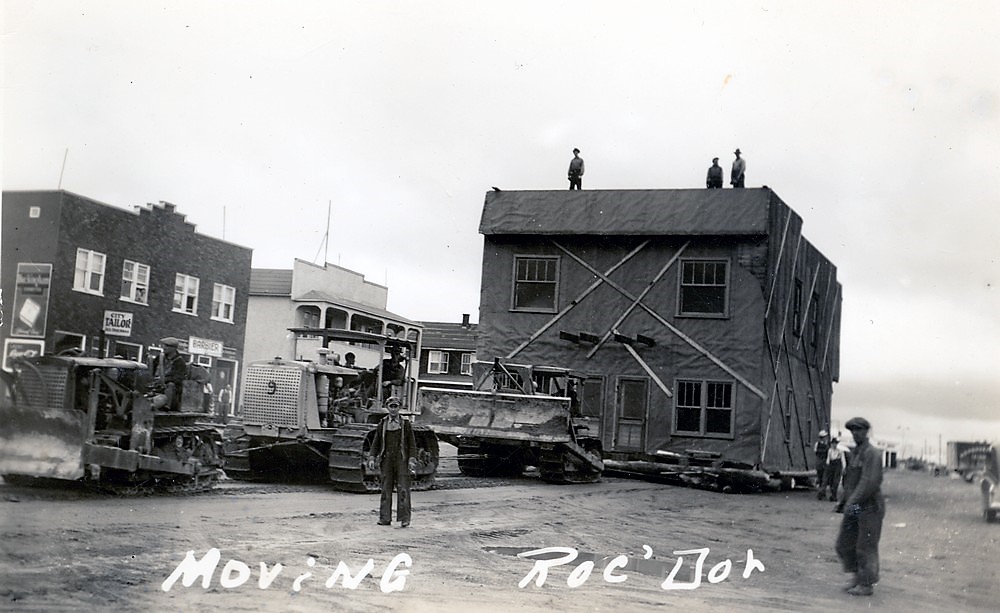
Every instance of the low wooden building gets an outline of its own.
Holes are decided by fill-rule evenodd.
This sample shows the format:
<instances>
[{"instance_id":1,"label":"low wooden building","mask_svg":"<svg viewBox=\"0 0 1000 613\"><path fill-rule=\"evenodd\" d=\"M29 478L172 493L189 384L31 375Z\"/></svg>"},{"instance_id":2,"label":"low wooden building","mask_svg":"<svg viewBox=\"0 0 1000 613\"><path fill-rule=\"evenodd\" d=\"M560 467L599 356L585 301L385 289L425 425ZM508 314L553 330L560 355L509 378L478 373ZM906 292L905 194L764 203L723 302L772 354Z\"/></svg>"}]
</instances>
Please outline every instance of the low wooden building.
<instances>
[{"instance_id":1,"label":"low wooden building","mask_svg":"<svg viewBox=\"0 0 1000 613\"><path fill-rule=\"evenodd\" d=\"M495 356L514 363L558 365L574 369L587 376L581 392L582 410L600 432L606 459L613 461L664 461L762 470L774 476L800 475L815 468L812 446L820 429L829 428L833 383L838 380L841 291L834 265L802 236L802 219L770 189L593 190L589 191L488 191L480 225L484 246L477 358L487 363Z\"/></svg>"}]
</instances>

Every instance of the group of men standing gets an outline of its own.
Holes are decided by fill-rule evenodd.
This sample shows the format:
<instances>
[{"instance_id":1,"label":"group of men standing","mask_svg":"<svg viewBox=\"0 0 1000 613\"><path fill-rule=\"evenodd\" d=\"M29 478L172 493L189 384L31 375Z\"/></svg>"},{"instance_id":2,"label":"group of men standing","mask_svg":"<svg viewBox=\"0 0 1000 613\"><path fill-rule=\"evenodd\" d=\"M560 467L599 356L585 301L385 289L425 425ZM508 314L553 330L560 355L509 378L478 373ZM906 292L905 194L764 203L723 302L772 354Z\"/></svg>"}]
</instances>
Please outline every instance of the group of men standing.
<instances>
[{"instance_id":1,"label":"group of men standing","mask_svg":"<svg viewBox=\"0 0 1000 613\"><path fill-rule=\"evenodd\" d=\"M745 188L745 173L746 165L745 161L741 156L741 152L738 147L734 152L735 158L732 165L730 185L734 188ZM706 180L706 187L710 189L716 188L721 189L723 186L723 170L718 163L719 158L715 157L712 161L712 165L708 170Z\"/></svg>"},{"instance_id":2,"label":"group of men standing","mask_svg":"<svg viewBox=\"0 0 1000 613\"><path fill-rule=\"evenodd\" d=\"M568 168L569 190L582 190L582 179L585 169L584 161L580 156L579 148L573 148L573 155ZM734 152L735 158L732 165L730 185L734 188L745 188L746 161L741 157L741 152L738 147ZM723 188L723 170L718 164L718 157L712 159L712 165L708 170L706 181L706 188Z\"/></svg>"}]
</instances>

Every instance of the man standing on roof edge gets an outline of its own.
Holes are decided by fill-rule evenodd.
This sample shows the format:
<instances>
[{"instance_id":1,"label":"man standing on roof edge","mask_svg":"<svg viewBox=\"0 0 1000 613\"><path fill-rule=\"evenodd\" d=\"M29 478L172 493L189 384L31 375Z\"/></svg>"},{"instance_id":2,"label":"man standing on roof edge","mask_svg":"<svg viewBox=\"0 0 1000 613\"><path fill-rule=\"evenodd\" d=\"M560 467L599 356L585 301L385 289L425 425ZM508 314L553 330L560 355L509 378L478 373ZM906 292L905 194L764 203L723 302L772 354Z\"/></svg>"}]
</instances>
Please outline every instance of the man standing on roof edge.
<instances>
[{"instance_id":1,"label":"man standing on roof edge","mask_svg":"<svg viewBox=\"0 0 1000 613\"><path fill-rule=\"evenodd\" d=\"M712 164L708 170L706 180L706 187L711 189L723 187L723 169L719 165L717 156L712 159Z\"/></svg>"},{"instance_id":2,"label":"man standing on roof edge","mask_svg":"<svg viewBox=\"0 0 1000 613\"><path fill-rule=\"evenodd\" d=\"M870 444L869 438L870 424L865 418L854 417L844 425L851 433L856 444L844 473L842 505L838 505L838 510L842 507L844 515L835 547L845 572L853 573L853 578L846 587L847 593L857 596L869 596L873 594L873 587L879 580L879 559L878 548L885 511L885 502L880 489L882 478L882 454Z\"/></svg>"},{"instance_id":3,"label":"man standing on roof edge","mask_svg":"<svg viewBox=\"0 0 1000 613\"><path fill-rule=\"evenodd\" d=\"M577 147L573 149L574 158L571 160L568 171L568 179L570 184L569 189L582 190L582 178L585 169L584 165L584 161L579 155L580 151Z\"/></svg>"},{"instance_id":4,"label":"man standing on roof edge","mask_svg":"<svg viewBox=\"0 0 1000 613\"><path fill-rule=\"evenodd\" d=\"M730 182L733 188L745 188L745 171L746 165L745 160L741 158L741 152L739 148L734 151L735 159L731 171L731 180Z\"/></svg>"}]
</instances>

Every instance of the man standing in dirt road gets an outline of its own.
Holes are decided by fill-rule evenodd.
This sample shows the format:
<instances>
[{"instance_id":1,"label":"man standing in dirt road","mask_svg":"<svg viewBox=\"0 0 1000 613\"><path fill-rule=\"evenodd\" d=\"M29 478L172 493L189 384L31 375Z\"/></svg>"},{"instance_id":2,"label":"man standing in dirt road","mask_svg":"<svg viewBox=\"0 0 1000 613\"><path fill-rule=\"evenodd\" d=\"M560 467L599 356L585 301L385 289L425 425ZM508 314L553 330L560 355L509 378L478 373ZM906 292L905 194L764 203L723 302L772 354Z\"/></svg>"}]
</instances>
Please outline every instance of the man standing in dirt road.
<instances>
[{"instance_id":1,"label":"man standing in dirt road","mask_svg":"<svg viewBox=\"0 0 1000 613\"><path fill-rule=\"evenodd\" d=\"M389 414L381 420L376 430L371 449L372 456L380 468L381 490L379 525L390 525L392 518L392 497L393 489L397 491L397 518L403 528L409 527L411 516L410 489L412 472L416 462L414 455L416 448L415 436L410 421L400 415L401 401L395 397L391 397L385 402Z\"/></svg>"},{"instance_id":2,"label":"man standing in dirt road","mask_svg":"<svg viewBox=\"0 0 1000 613\"><path fill-rule=\"evenodd\" d=\"M857 596L869 596L873 594L873 586L879 581L879 561L878 548L885 511L885 502L880 489L882 481L882 454L869 443L870 424L865 418L856 417L849 420L844 426L851 432L856 444L844 474L843 511L844 515L836 544L836 551L846 572L855 574L847 588L849 594Z\"/></svg>"}]
</instances>

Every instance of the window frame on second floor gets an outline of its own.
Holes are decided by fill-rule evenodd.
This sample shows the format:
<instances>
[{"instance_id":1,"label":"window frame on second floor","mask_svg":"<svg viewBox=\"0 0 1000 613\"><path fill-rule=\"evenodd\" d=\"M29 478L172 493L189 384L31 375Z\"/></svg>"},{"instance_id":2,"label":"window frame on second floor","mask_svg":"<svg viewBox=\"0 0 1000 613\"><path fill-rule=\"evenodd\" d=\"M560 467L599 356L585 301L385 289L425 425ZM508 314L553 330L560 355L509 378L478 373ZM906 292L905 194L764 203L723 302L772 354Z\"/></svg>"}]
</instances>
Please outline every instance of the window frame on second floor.
<instances>
[{"instance_id":1,"label":"window frame on second floor","mask_svg":"<svg viewBox=\"0 0 1000 613\"><path fill-rule=\"evenodd\" d=\"M97 251L77 247L76 254L73 285L72 289L79 292L103 297L103 288L107 259L107 255ZM93 288L95 278L97 282L97 289ZM99 256L99 267L96 261ZM81 256L85 258L81 264Z\"/></svg>"},{"instance_id":2,"label":"window frame on second floor","mask_svg":"<svg viewBox=\"0 0 1000 613\"><path fill-rule=\"evenodd\" d=\"M720 258L704 257L702 258L682 258L678 270L678 289L676 313L678 317L719 318L729 317L729 302L731 282L731 263L729 258ZM722 291L720 307L714 310L693 310L694 303L698 298L702 302L716 303L720 301L719 297L714 295L719 287ZM717 267L722 266L722 283L718 281L719 273ZM711 278L709 281L707 265L712 265Z\"/></svg>"},{"instance_id":3,"label":"window frame on second floor","mask_svg":"<svg viewBox=\"0 0 1000 613\"><path fill-rule=\"evenodd\" d=\"M148 305L149 286L151 277L151 266L136 261L125 259L122 266L122 283L120 300L137 304ZM141 279L144 270L145 280ZM129 265L132 265L129 273Z\"/></svg>"},{"instance_id":4,"label":"window frame on second floor","mask_svg":"<svg viewBox=\"0 0 1000 613\"><path fill-rule=\"evenodd\" d=\"M512 272L511 310L518 312L551 313L557 312L560 280L560 256L514 254ZM544 264L544 269L539 268L539 264Z\"/></svg>"},{"instance_id":5,"label":"window frame on second floor","mask_svg":"<svg viewBox=\"0 0 1000 613\"><path fill-rule=\"evenodd\" d=\"M461 359L460 374L465 375L472 375L472 365L475 358L475 353L463 352L461 355Z\"/></svg>"},{"instance_id":6,"label":"window frame on second floor","mask_svg":"<svg viewBox=\"0 0 1000 613\"><path fill-rule=\"evenodd\" d=\"M234 287L219 283L213 283L213 292L211 316L212 320L230 323L234 323L234 319L236 295L236 290ZM228 289L229 300L225 300L225 297L219 295L227 293ZM228 317L223 311L228 305Z\"/></svg>"},{"instance_id":7,"label":"window frame on second floor","mask_svg":"<svg viewBox=\"0 0 1000 613\"><path fill-rule=\"evenodd\" d=\"M448 352L437 350L428 350L428 357L427 372L430 374L448 374L450 357Z\"/></svg>"},{"instance_id":8,"label":"window frame on second floor","mask_svg":"<svg viewBox=\"0 0 1000 613\"><path fill-rule=\"evenodd\" d=\"M198 297L200 290L200 278L183 273L176 273L173 299L171 311L196 316L198 315ZM194 286L193 293L189 291L188 281L194 280ZM189 300L192 300L190 306L186 305Z\"/></svg>"}]
</instances>

